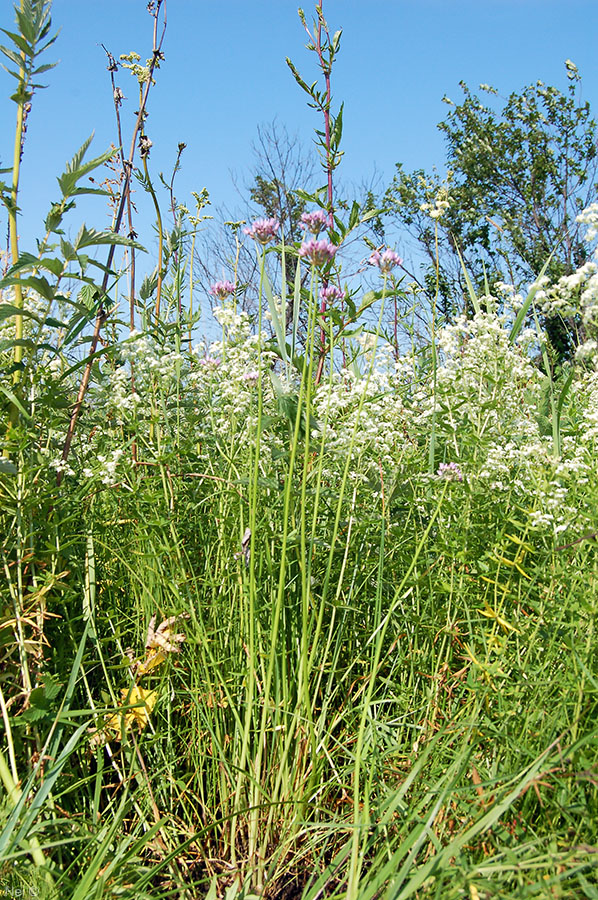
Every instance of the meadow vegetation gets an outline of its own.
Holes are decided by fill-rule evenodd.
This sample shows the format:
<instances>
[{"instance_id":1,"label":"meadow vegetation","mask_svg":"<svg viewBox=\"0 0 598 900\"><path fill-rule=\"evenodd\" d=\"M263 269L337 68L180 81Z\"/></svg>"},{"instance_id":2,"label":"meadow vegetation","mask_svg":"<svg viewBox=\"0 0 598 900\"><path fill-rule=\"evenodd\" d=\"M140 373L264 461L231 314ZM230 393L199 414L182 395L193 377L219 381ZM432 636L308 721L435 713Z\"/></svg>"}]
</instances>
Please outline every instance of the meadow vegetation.
<instances>
[{"instance_id":1,"label":"meadow vegetation","mask_svg":"<svg viewBox=\"0 0 598 900\"><path fill-rule=\"evenodd\" d=\"M149 3L154 42L149 59L108 57L113 80L124 63L138 82L140 104L135 133L92 161L81 147L58 181L62 195L50 210L34 253L18 247L18 177L24 128L52 36L49 0L23 0L6 32L5 61L15 78L16 156L1 190L12 240L0 286L2 595L1 600L0 891L58 898L344 898L352 900L598 897L597 641L598 561L597 204L580 214L588 255L581 268L556 278L540 267L528 287L491 282L453 298L454 314L447 316L405 276L393 249L367 247L364 262L377 281L370 291L343 277L343 244L376 213L335 207L332 178L341 158L342 111L331 108L330 80L341 32L330 35L318 3L310 39L322 79L310 87L291 63L293 75L323 118L318 137L326 184L301 200L304 238L286 245L275 217L233 226L236 240L253 247L257 259L256 308L247 313L233 258L227 278L212 285L219 339L200 340L198 300L193 293L195 236L207 198L199 191L194 213L178 203L161 212L143 116L160 63L163 2ZM108 161L120 175L108 198L115 208L112 230L81 227L74 242L66 239L62 222ZM130 191L132 172L156 204L159 247L154 269L136 287L135 270L148 267L136 238ZM557 363L543 324L547 314L576 322L576 357ZM451 200L443 193L427 209L434 232Z\"/></svg>"}]
</instances>

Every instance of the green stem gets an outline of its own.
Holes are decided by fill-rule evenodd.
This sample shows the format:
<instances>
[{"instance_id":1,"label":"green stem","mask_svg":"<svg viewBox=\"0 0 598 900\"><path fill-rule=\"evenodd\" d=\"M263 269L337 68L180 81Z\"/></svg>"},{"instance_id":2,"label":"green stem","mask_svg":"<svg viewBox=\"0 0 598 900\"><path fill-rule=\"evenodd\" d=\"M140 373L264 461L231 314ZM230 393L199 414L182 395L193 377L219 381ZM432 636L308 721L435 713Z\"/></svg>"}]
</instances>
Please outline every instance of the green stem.
<instances>
[{"instance_id":1,"label":"green stem","mask_svg":"<svg viewBox=\"0 0 598 900\"><path fill-rule=\"evenodd\" d=\"M6 791L9 805L13 808L18 804L22 797L22 792L14 778L7 763L3 753L0 749L0 778ZM37 838L32 836L29 842L29 851L36 866L39 868L47 866L46 858Z\"/></svg>"},{"instance_id":2,"label":"green stem","mask_svg":"<svg viewBox=\"0 0 598 900\"><path fill-rule=\"evenodd\" d=\"M432 306L431 335L431 343L433 378L433 409L429 450L428 463L428 473L433 474L435 470L436 432L436 417L437 411L436 406L437 384L437 358L435 338L436 312L437 302L439 294L439 258L438 235L438 221L435 219L435 263L436 285L434 298Z\"/></svg>"}]
</instances>

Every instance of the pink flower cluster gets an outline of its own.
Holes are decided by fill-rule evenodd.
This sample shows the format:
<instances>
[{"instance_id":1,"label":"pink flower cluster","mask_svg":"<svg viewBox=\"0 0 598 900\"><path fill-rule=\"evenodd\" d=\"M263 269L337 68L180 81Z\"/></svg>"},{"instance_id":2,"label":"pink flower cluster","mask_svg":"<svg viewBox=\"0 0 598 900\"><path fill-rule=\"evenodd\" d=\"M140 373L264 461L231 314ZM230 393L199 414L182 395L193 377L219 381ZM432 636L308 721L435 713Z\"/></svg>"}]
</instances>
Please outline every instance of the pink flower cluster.
<instances>
[{"instance_id":1,"label":"pink flower cluster","mask_svg":"<svg viewBox=\"0 0 598 900\"><path fill-rule=\"evenodd\" d=\"M463 474L459 466L454 461L449 463L441 463L437 471L437 476L446 480L453 481L463 481Z\"/></svg>"},{"instance_id":2,"label":"pink flower cluster","mask_svg":"<svg viewBox=\"0 0 598 900\"><path fill-rule=\"evenodd\" d=\"M220 301L224 301L228 297L234 293L235 289L235 285L231 282L227 280L215 282L209 289L209 293Z\"/></svg>"},{"instance_id":3,"label":"pink flower cluster","mask_svg":"<svg viewBox=\"0 0 598 900\"><path fill-rule=\"evenodd\" d=\"M203 358L199 360L199 364L204 367L211 370L217 368L221 363L220 359L215 358L210 355L208 355Z\"/></svg>"},{"instance_id":4,"label":"pink flower cluster","mask_svg":"<svg viewBox=\"0 0 598 900\"><path fill-rule=\"evenodd\" d=\"M255 220L251 226L244 229L244 233L257 241L264 246L271 241L276 239L277 233L280 227L279 221L275 218L261 219Z\"/></svg>"},{"instance_id":5,"label":"pink flower cluster","mask_svg":"<svg viewBox=\"0 0 598 900\"><path fill-rule=\"evenodd\" d=\"M339 288L333 285L329 285L321 289L320 294L321 299L328 303L337 300L341 300L345 296L345 292Z\"/></svg>"},{"instance_id":6,"label":"pink flower cluster","mask_svg":"<svg viewBox=\"0 0 598 900\"><path fill-rule=\"evenodd\" d=\"M317 236L321 230L327 226L328 222L328 217L323 210L317 210L313 212L305 212L301 215L300 226L301 227L308 230L312 233Z\"/></svg>"},{"instance_id":7,"label":"pink flower cluster","mask_svg":"<svg viewBox=\"0 0 598 900\"><path fill-rule=\"evenodd\" d=\"M378 267L382 273L386 274L392 270L395 266L401 266L403 261L401 257L399 257L397 253L392 250L387 248L381 253L377 250L372 253L368 261L372 265L378 266Z\"/></svg>"},{"instance_id":8,"label":"pink flower cluster","mask_svg":"<svg viewBox=\"0 0 598 900\"><path fill-rule=\"evenodd\" d=\"M337 247L329 241L325 239L318 240L312 239L301 245L299 252L299 256L311 262L315 266L321 266L331 261L336 253Z\"/></svg>"}]
</instances>

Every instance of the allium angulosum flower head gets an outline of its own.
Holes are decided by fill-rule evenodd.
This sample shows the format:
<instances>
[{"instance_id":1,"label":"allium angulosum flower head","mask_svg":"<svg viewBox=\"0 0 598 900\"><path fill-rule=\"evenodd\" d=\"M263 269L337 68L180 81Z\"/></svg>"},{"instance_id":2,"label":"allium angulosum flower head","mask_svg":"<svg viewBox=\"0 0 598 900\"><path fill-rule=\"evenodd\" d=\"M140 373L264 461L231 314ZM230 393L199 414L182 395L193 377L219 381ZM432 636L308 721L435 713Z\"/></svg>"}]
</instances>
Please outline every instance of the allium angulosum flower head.
<instances>
[{"instance_id":1,"label":"allium angulosum flower head","mask_svg":"<svg viewBox=\"0 0 598 900\"><path fill-rule=\"evenodd\" d=\"M331 261L336 253L337 247L329 241L325 239L318 240L312 239L301 245L299 252L299 256L307 260L316 266L321 266Z\"/></svg>"},{"instance_id":2,"label":"allium angulosum flower head","mask_svg":"<svg viewBox=\"0 0 598 900\"><path fill-rule=\"evenodd\" d=\"M459 466L454 461L449 463L441 463L437 471L437 476L445 480L452 481L463 481L463 475Z\"/></svg>"},{"instance_id":3,"label":"allium angulosum flower head","mask_svg":"<svg viewBox=\"0 0 598 900\"><path fill-rule=\"evenodd\" d=\"M308 230L312 233L317 236L321 230L327 226L328 222L328 218L326 214L323 210L319 210L312 212L305 212L301 215L300 226L301 227Z\"/></svg>"},{"instance_id":4,"label":"allium angulosum flower head","mask_svg":"<svg viewBox=\"0 0 598 900\"><path fill-rule=\"evenodd\" d=\"M381 254L377 249L373 252L368 260L369 264L377 266L383 274L387 274L396 266L401 266L403 261L401 257L399 257L397 253L392 250L387 248Z\"/></svg>"},{"instance_id":5,"label":"allium angulosum flower head","mask_svg":"<svg viewBox=\"0 0 598 900\"><path fill-rule=\"evenodd\" d=\"M227 280L215 282L209 289L209 293L220 301L224 300L234 293L235 289L235 285L231 282Z\"/></svg>"},{"instance_id":6,"label":"allium angulosum flower head","mask_svg":"<svg viewBox=\"0 0 598 900\"><path fill-rule=\"evenodd\" d=\"M333 285L329 285L321 289L320 294L321 299L327 302L332 302L335 300L341 300L345 296L345 292L341 289Z\"/></svg>"},{"instance_id":7,"label":"allium angulosum flower head","mask_svg":"<svg viewBox=\"0 0 598 900\"><path fill-rule=\"evenodd\" d=\"M260 244L265 245L271 241L276 239L277 233L280 227L279 221L275 218L255 220L251 226L243 229L245 234L258 241Z\"/></svg>"}]
</instances>

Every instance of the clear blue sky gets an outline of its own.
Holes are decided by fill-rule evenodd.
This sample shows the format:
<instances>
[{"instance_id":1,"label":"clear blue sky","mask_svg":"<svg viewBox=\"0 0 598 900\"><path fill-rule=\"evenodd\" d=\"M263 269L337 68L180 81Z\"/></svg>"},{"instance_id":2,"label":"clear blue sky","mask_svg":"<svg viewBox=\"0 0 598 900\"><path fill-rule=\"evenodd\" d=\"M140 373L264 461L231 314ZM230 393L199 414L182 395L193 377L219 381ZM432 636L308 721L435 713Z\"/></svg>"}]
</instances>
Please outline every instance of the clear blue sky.
<instances>
[{"instance_id":1,"label":"clear blue sky","mask_svg":"<svg viewBox=\"0 0 598 900\"><path fill-rule=\"evenodd\" d=\"M576 63L583 78L583 92L598 114L598 69L596 62L597 0L348 0L324 0L324 11L331 31L343 28L342 50L332 79L335 102L345 101L343 179L357 183L369 178L376 168L387 184L398 160L408 169L443 164L443 142L435 124L446 115L443 94L458 100L460 79L476 89L480 82L492 84L504 95L538 79L566 88L564 62L568 57ZM208 187L214 204L225 204L232 209L238 202L230 173L247 183L256 126L277 118L309 146L313 128L322 126L316 113L308 108L284 61L288 54L309 82L317 76L312 55L305 48L306 38L298 17L296 0L167 0L168 23L164 60L149 102L148 133L154 144L150 158L153 175L171 170L179 141L187 144L176 192L179 200L191 205L190 191ZM146 0L53 0L53 24L62 31L46 60L61 60L58 66L44 76L49 89L36 93L30 118L22 175L22 249L34 249L33 237L42 232L42 221L51 201L58 198L55 178L85 138L95 130L92 154L99 155L115 138L113 106L103 44L116 56L134 49L144 58L150 55L152 20L146 10ZM0 141L0 162L5 166L11 164L15 106L7 99L14 80L4 73L0 78L0 107L3 125ZM117 78L129 100L124 113L125 133L130 133L136 107L136 81L123 71ZM100 199L93 215L85 208L87 223L99 228L109 222ZM13 29L12 2L1 0L0 27ZM309 21L314 7L305 0L304 8ZM76 212L70 222L74 232L79 221Z\"/></svg>"}]
</instances>

